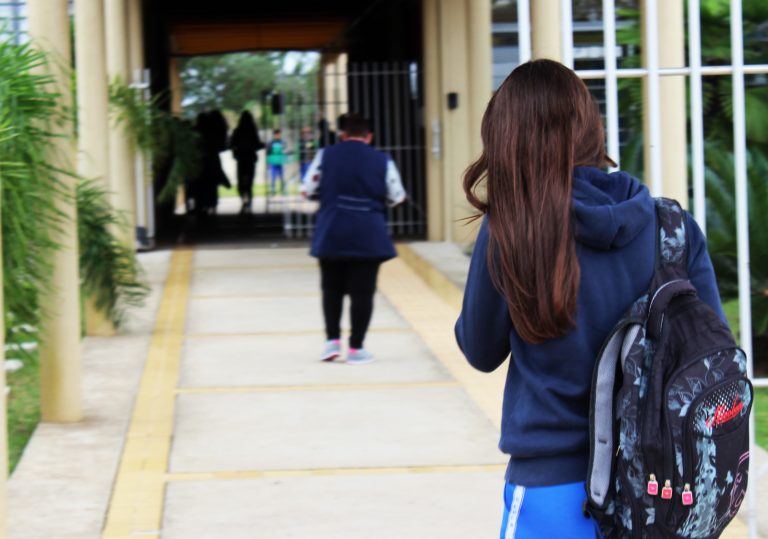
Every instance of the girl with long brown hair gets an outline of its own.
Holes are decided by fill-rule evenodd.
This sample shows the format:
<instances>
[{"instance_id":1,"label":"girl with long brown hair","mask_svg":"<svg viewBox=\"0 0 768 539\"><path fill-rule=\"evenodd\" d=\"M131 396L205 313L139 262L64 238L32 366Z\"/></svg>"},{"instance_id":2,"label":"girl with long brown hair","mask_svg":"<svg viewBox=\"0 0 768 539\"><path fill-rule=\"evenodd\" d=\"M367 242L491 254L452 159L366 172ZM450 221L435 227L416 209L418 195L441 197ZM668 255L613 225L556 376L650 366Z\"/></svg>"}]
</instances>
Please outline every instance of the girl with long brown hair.
<instances>
[{"instance_id":1,"label":"girl with long brown hair","mask_svg":"<svg viewBox=\"0 0 768 539\"><path fill-rule=\"evenodd\" d=\"M586 86L571 70L552 60L536 60L517 67L489 101L481 126L484 152L465 172L464 187L468 201L482 214L482 222L472 257L462 311L455 328L457 340L469 363L487 373L499 367L511 355L505 388L500 449L509 455L504 494L505 506L501 538L594 538L597 530L582 512L588 455L588 410L593 366L601 344L621 315L649 286L654 269L656 222L654 201L644 185L625 172L607 173L603 168L614 164L605 151L604 132L598 107ZM712 267L702 232L686 213L689 247L688 273L701 298L723 316Z\"/></svg>"}]
</instances>

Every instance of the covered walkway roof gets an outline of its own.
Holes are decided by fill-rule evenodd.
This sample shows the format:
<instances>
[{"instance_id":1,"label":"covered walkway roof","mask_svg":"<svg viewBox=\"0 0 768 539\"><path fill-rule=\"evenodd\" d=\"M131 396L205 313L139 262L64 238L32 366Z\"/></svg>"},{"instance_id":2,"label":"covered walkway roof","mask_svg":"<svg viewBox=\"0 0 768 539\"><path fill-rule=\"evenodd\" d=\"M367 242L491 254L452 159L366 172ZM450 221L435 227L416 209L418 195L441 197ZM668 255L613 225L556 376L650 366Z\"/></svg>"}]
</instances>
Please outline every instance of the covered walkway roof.
<instances>
[{"instance_id":1,"label":"covered walkway roof","mask_svg":"<svg viewBox=\"0 0 768 539\"><path fill-rule=\"evenodd\" d=\"M348 39L348 34L361 22L377 11L402 2L384 2L380 0L341 0L322 2L303 0L295 0L288 2L240 2L233 0L210 1L196 0L189 1L167 0L162 2L145 3L145 13L164 22L171 40L170 53L175 56L184 56L232 52L246 50L307 50L342 50Z\"/></svg>"}]
</instances>

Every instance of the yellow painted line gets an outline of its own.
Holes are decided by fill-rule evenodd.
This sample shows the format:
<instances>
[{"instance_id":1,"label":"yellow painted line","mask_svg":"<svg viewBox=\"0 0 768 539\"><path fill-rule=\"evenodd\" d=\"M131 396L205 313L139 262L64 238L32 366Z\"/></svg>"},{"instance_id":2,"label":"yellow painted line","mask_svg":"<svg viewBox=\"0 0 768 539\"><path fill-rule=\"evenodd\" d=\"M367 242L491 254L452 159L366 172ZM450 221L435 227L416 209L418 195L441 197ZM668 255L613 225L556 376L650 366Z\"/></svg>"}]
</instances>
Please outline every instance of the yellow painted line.
<instances>
[{"instance_id":1,"label":"yellow painted line","mask_svg":"<svg viewBox=\"0 0 768 539\"><path fill-rule=\"evenodd\" d=\"M421 338L430 350L459 382L496 427L500 429L503 392L507 365L503 365L493 373L483 373L471 368L455 342L453 327L460 311L462 294L459 289L406 246L400 245L398 249L400 257L382 265L378 288ZM417 269L410 267L409 262L414 263ZM427 275L422 279L421 274Z\"/></svg>"},{"instance_id":2,"label":"yellow painted line","mask_svg":"<svg viewBox=\"0 0 768 539\"><path fill-rule=\"evenodd\" d=\"M269 293L260 294L256 293L246 294L239 294L195 295L191 296L191 299L196 300L216 300L223 299L227 300L236 299L274 299L297 298L320 298L320 294L315 292L299 292L293 293L288 292L279 294Z\"/></svg>"},{"instance_id":3,"label":"yellow painted line","mask_svg":"<svg viewBox=\"0 0 768 539\"><path fill-rule=\"evenodd\" d=\"M442 273L436 269L427 261L417 254L411 247L406 244L397 244L397 250L398 254L402 260L428 284L432 291L436 293L445 301L457 309L460 309L463 301L463 291Z\"/></svg>"},{"instance_id":4,"label":"yellow painted line","mask_svg":"<svg viewBox=\"0 0 768 539\"><path fill-rule=\"evenodd\" d=\"M166 474L166 480L170 482L183 481L229 480L248 479L303 477L344 476L410 474L455 473L499 472L507 469L505 464L476 464L471 465L416 466L408 467L381 467L320 469L243 471L172 473Z\"/></svg>"},{"instance_id":5,"label":"yellow painted line","mask_svg":"<svg viewBox=\"0 0 768 539\"><path fill-rule=\"evenodd\" d=\"M227 338L250 337L279 336L277 337L311 335L325 335L324 331L320 329L315 329L311 330L294 330L276 331L254 332L226 333L194 333L186 334L185 338L197 339L198 338ZM414 331L409 326L402 328L369 328L367 334L373 334L411 333Z\"/></svg>"},{"instance_id":6,"label":"yellow painted line","mask_svg":"<svg viewBox=\"0 0 768 539\"><path fill-rule=\"evenodd\" d=\"M175 394L180 363L189 287L192 268L192 251L177 251L172 254L169 273L163 293L129 429L109 507L102 537L108 539L134 537L159 537L162 517L165 486L165 474L167 470L173 425Z\"/></svg>"},{"instance_id":7,"label":"yellow painted line","mask_svg":"<svg viewBox=\"0 0 768 539\"><path fill-rule=\"evenodd\" d=\"M296 264L279 264L271 265L267 264L261 265L242 265L220 266L197 266L192 269L196 272L201 271L237 271L280 270L302 269L317 270L318 265L310 263L298 263Z\"/></svg>"},{"instance_id":8,"label":"yellow painted line","mask_svg":"<svg viewBox=\"0 0 768 539\"><path fill-rule=\"evenodd\" d=\"M188 387L175 389L177 394L205 394L228 393L278 393L308 391L352 391L356 390L363 391L373 390L406 389L449 388L459 386L458 381L434 381L430 382L418 382L354 384L318 384L275 386L237 386L215 387Z\"/></svg>"}]
</instances>

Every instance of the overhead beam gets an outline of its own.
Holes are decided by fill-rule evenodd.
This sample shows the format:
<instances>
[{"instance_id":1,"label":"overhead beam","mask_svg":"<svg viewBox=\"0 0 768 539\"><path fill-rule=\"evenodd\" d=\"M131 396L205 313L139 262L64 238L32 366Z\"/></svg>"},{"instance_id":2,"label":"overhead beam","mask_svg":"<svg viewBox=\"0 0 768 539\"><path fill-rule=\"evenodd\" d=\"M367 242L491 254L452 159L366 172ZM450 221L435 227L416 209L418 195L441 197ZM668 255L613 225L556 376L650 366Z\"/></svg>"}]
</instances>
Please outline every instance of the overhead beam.
<instances>
[{"instance_id":1,"label":"overhead beam","mask_svg":"<svg viewBox=\"0 0 768 539\"><path fill-rule=\"evenodd\" d=\"M338 38L349 24L346 20L335 19L313 21L223 22L180 22L171 24L171 53L175 56L190 56L245 51L268 50L305 50L326 48Z\"/></svg>"}]
</instances>

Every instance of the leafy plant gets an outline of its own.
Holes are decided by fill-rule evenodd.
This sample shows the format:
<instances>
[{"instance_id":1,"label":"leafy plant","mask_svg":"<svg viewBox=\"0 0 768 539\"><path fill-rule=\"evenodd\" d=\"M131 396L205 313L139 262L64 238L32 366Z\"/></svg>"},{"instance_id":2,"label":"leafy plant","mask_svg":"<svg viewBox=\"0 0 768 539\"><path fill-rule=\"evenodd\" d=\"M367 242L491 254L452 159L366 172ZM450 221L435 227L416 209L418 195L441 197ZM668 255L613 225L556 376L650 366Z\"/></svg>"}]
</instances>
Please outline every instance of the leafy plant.
<instances>
[{"instance_id":1,"label":"leafy plant","mask_svg":"<svg viewBox=\"0 0 768 539\"><path fill-rule=\"evenodd\" d=\"M190 122L175 117L160 106L164 96L160 94L149 100L145 100L141 94L118 79L110 83L110 101L116 123L121 126L136 148L140 151L151 161L156 177L166 176L163 187L158 194L158 201L171 200L179 187L183 185L184 181L194 177L198 174L200 163L198 136Z\"/></svg>"},{"instance_id":2,"label":"leafy plant","mask_svg":"<svg viewBox=\"0 0 768 539\"><path fill-rule=\"evenodd\" d=\"M3 278L7 340L15 343L26 336L12 328L37 328L44 314L39 301L40 293L50 285L52 253L59 248L52 233L59 229L67 217L56 207L55 200L78 206L79 216L78 229L80 247L81 279L85 288L118 324L123 306L138 304L147 292L140 280L134 253L118 245L113 232L120 222L118 215L107 203L105 194L90 181L80 181L76 195L67 191L59 180L61 174L73 176L72 170L62 170L52 164L56 149L55 142L62 137L53 130L55 125L72 127L73 114L71 110L62 108L59 95L53 89L51 76L45 75L46 56L29 44L18 45L8 41L0 42L0 107L4 137L0 145L0 159L2 180Z\"/></svg>"},{"instance_id":3,"label":"leafy plant","mask_svg":"<svg viewBox=\"0 0 768 539\"><path fill-rule=\"evenodd\" d=\"M0 146L0 158L2 181L2 219L3 279L7 342L18 342L21 333L9 331L15 327L38 327L41 314L38 298L41 290L50 285L51 267L50 254L58 248L50 234L60 226L64 217L55 206L54 197L68 198L57 177L59 171L47 160L54 150L53 143L58 137L52 130L53 124L66 122L70 116L59 105L59 95L51 90L51 77L40 73L46 61L44 54L33 49L28 44L18 45L6 41L0 43L0 108L4 130L4 137Z\"/></svg>"},{"instance_id":4,"label":"leafy plant","mask_svg":"<svg viewBox=\"0 0 768 539\"><path fill-rule=\"evenodd\" d=\"M733 175L734 166L732 153L711 142L708 146L709 159L706 174L708 205L708 238L709 248L718 278L721 295L725 300L738 297L737 274L737 256L735 230L736 212ZM748 151L748 188L752 302L752 316L753 330L756 335L768 334L768 230L765 226L765 216L768 212L768 156L758 151Z\"/></svg>"},{"instance_id":5,"label":"leafy plant","mask_svg":"<svg viewBox=\"0 0 768 539\"><path fill-rule=\"evenodd\" d=\"M141 274L133 249L122 244L110 231L125 225L108 201L108 194L95 180L80 181L77 189L78 231L80 242L80 264L81 290L95 301L95 306L107 314L108 318L118 326L122 320L125 308L131 306L141 306L149 290L140 278Z\"/></svg>"}]
</instances>

